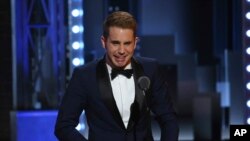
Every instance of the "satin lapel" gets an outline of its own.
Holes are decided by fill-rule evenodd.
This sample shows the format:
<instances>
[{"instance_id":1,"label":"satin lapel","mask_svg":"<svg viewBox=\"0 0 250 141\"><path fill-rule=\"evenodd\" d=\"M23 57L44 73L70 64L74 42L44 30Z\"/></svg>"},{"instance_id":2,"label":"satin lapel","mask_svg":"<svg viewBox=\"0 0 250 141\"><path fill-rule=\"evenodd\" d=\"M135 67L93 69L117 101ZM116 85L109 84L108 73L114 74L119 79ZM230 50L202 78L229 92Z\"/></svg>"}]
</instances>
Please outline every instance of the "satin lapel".
<instances>
[{"instance_id":1,"label":"satin lapel","mask_svg":"<svg viewBox=\"0 0 250 141\"><path fill-rule=\"evenodd\" d=\"M131 113L129 121L127 130L131 130L133 128L134 124L136 124L138 122L140 115L141 112L143 107L144 95L142 91L142 89L141 91L138 85L138 78L144 75L144 73L142 65L137 62L133 57L132 60L132 67L134 71L133 77L134 75L135 89L135 100L132 106L131 107Z\"/></svg>"},{"instance_id":2,"label":"satin lapel","mask_svg":"<svg viewBox=\"0 0 250 141\"><path fill-rule=\"evenodd\" d=\"M108 72L104 59L100 60L97 66L97 82L98 80L101 96L101 97L105 104L108 109L113 116L116 122L124 129L125 129L124 123L123 122L116 104L115 100L113 96L111 84L109 79Z\"/></svg>"}]
</instances>

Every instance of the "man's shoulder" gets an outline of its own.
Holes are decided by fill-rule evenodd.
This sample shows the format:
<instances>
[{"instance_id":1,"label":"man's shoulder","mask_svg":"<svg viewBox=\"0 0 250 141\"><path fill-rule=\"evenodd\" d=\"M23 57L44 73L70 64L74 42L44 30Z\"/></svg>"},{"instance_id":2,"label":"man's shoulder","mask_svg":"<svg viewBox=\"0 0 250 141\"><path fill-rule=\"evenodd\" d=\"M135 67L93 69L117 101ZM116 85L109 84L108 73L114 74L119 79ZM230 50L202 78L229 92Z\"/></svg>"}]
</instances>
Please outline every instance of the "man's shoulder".
<instances>
[{"instance_id":1,"label":"man's shoulder","mask_svg":"<svg viewBox=\"0 0 250 141\"><path fill-rule=\"evenodd\" d=\"M148 67L153 66L157 66L158 64L158 60L154 58L145 57L141 57L137 56L139 57L134 57L135 61L139 63L140 64L145 67L146 66L150 66Z\"/></svg>"},{"instance_id":2,"label":"man's shoulder","mask_svg":"<svg viewBox=\"0 0 250 141\"><path fill-rule=\"evenodd\" d=\"M157 60L155 58L151 58L147 57L146 57L137 56L133 58L140 63L157 63Z\"/></svg>"}]
</instances>

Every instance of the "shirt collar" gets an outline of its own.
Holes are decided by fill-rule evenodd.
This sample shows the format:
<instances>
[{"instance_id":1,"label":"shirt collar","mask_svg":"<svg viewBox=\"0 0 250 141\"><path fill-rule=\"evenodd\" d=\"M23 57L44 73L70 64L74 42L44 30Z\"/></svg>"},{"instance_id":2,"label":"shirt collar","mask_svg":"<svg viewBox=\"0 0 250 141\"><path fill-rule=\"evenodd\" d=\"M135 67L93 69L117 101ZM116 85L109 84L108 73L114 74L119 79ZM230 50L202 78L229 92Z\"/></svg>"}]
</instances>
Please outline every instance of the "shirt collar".
<instances>
[{"instance_id":1,"label":"shirt collar","mask_svg":"<svg viewBox=\"0 0 250 141\"><path fill-rule=\"evenodd\" d=\"M108 64L106 62L107 70L108 68L108 72L110 75L112 71L112 67ZM132 67L130 62L125 68L126 69L131 69Z\"/></svg>"}]
</instances>

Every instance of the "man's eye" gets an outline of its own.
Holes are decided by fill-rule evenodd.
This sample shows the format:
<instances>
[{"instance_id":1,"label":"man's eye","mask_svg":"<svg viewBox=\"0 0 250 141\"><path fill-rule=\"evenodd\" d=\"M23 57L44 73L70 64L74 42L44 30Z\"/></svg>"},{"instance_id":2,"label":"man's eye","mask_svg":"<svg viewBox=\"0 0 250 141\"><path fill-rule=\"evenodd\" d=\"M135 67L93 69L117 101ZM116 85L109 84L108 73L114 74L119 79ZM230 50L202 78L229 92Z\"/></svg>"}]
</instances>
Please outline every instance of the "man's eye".
<instances>
[{"instance_id":1,"label":"man's eye","mask_svg":"<svg viewBox=\"0 0 250 141\"><path fill-rule=\"evenodd\" d=\"M119 42L114 42L116 41L112 42L113 45L119 45Z\"/></svg>"},{"instance_id":2,"label":"man's eye","mask_svg":"<svg viewBox=\"0 0 250 141\"><path fill-rule=\"evenodd\" d=\"M127 46L130 46L131 43L126 43L123 45Z\"/></svg>"},{"instance_id":3,"label":"man's eye","mask_svg":"<svg viewBox=\"0 0 250 141\"><path fill-rule=\"evenodd\" d=\"M119 45L119 43L114 43L115 45Z\"/></svg>"}]
</instances>

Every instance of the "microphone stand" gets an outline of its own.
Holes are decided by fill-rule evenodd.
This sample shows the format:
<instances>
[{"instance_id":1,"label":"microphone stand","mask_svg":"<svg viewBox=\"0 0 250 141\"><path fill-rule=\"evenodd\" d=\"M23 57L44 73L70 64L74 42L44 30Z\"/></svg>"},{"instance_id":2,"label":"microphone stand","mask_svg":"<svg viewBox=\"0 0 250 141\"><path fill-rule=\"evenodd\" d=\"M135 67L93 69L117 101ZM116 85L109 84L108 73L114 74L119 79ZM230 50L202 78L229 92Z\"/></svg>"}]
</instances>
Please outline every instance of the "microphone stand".
<instances>
[{"instance_id":1,"label":"microphone stand","mask_svg":"<svg viewBox=\"0 0 250 141\"><path fill-rule=\"evenodd\" d=\"M148 105L147 101L146 90L148 90L150 85L150 80L149 78L145 76L141 76L138 80L138 85L140 90L141 89L144 96L144 98L142 102L142 107L144 103L143 103L145 100L146 110L146 115L148 111ZM137 124L139 121L139 117L138 115L135 123L134 126L134 141L136 141L136 128ZM139 109L137 110L138 114L140 114L140 110L139 112L140 108L138 103L137 103L137 107L135 107ZM136 102L138 101L134 101ZM143 110L143 107L142 108Z\"/></svg>"},{"instance_id":2,"label":"microphone stand","mask_svg":"<svg viewBox=\"0 0 250 141\"><path fill-rule=\"evenodd\" d=\"M138 140L136 138L136 128L138 121L139 123L139 119L138 116L139 116L138 114L134 120L135 121L134 126L134 133L133 131L134 137L134 141ZM146 114L147 114L149 109L148 106L147 101L147 97L145 93L146 90L143 89L142 91L144 96L144 99L146 107ZM133 106L134 112L139 114L140 112L139 111L139 106L136 100L133 104ZM134 108L138 108L138 109L134 109Z\"/></svg>"}]
</instances>

